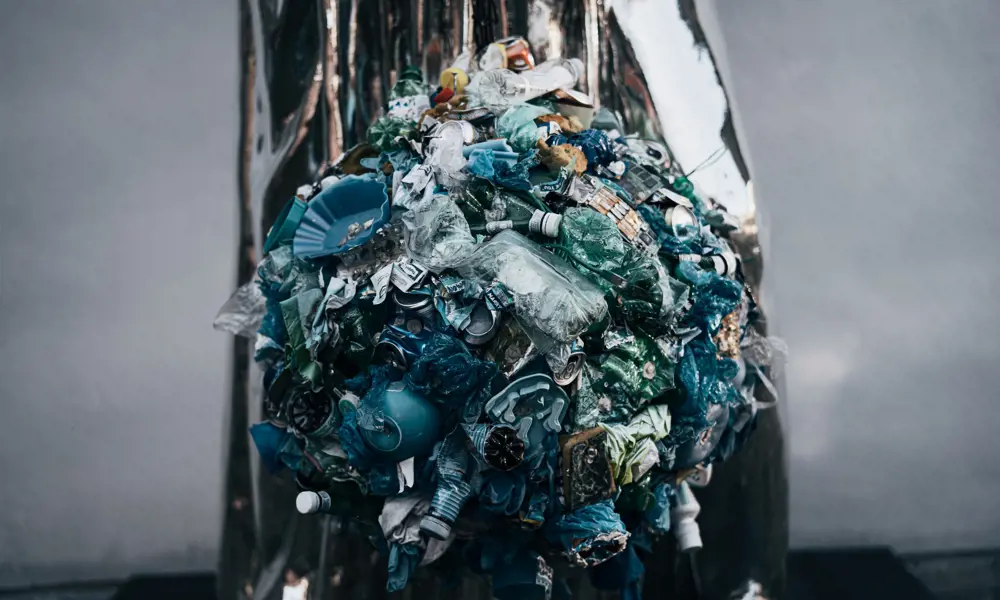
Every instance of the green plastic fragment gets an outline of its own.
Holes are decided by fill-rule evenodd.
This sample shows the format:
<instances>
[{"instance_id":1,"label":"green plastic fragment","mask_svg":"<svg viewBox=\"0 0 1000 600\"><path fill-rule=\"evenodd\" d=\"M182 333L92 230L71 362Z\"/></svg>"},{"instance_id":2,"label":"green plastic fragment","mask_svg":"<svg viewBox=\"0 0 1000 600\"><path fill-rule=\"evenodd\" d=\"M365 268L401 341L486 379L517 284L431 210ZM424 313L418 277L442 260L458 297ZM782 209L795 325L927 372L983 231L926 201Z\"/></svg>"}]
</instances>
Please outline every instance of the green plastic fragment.
<instances>
[{"instance_id":1,"label":"green plastic fragment","mask_svg":"<svg viewBox=\"0 0 1000 600\"><path fill-rule=\"evenodd\" d=\"M268 234L263 247L263 251L266 255L279 245L290 244L307 208L307 202L296 196L285 205Z\"/></svg>"},{"instance_id":2,"label":"green plastic fragment","mask_svg":"<svg viewBox=\"0 0 1000 600\"><path fill-rule=\"evenodd\" d=\"M608 352L590 359L599 366L600 377L592 383L595 391L609 397L613 405L622 404L627 407L629 414L634 414L638 408L652 401L662 398L675 387L674 374L675 366L654 340L640 333L634 333L634 340L620 344Z\"/></svg>"},{"instance_id":3,"label":"green plastic fragment","mask_svg":"<svg viewBox=\"0 0 1000 600\"><path fill-rule=\"evenodd\" d=\"M368 143L376 150L380 152L388 152L401 146L395 140L401 136L407 138L411 137L416 129L416 122L394 117L385 116L378 119L368 128L367 135Z\"/></svg>"},{"instance_id":4,"label":"green plastic fragment","mask_svg":"<svg viewBox=\"0 0 1000 600\"><path fill-rule=\"evenodd\" d=\"M626 260L631 248L619 232L617 227L611 219L588 207L571 207L564 212L560 228L559 242L575 263L584 266L586 270L602 274L621 273L623 264Z\"/></svg>"},{"instance_id":5,"label":"green plastic fragment","mask_svg":"<svg viewBox=\"0 0 1000 600\"><path fill-rule=\"evenodd\" d=\"M394 100L411 96L421 95L425 95L429 93L429 88L424 82L423 74L419 67L412 65L407 65L401 72L397 81L393 86L390 92L389 100Z\"/></svg>"}]
</instances>

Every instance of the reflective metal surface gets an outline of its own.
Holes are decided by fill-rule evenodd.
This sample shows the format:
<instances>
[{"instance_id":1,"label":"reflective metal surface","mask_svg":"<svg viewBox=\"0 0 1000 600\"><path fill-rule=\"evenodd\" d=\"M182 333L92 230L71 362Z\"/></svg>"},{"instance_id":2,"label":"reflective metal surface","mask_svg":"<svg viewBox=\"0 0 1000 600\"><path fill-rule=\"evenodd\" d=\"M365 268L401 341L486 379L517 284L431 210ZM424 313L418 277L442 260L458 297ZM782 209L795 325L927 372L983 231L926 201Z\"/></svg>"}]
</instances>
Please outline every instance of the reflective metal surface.
<instances>
[{"instance_id":1,"label":"reflective metal surface","mask_svg":"<svg viewBox=\"0 0 1000 600\"><path fill-rule=\"evenodd\" d=\"M597 103L620 113L627 130L664 141L674 158L703 191L746 217L738 245L752 282L759 282L760 256L752 210L744 188L750 177L733 132L726 96L704 45L670 46L669 36L628 37L626 30L640 11L653 9L659 2L618 2L613 8L608 0L240 0L242 63L240 193L240 283L250 280L268 228L297 186L316 178L323 166L363 139L369 123L378 115L401 68L416 63L430 82L460 54L507 35L525 35L538 61L561 56L584 59L586 75L581 88ZM246 432L250 424L261 419L261 374L251 362L252 349L238 337L235 350L220 598L279 598L283 587L304 577L319 580L311 588L357 598L384 597L385 569L368 542L349 535L350 523L301 517L292 509L296 485L262 473ZM746 452L716 474L704 493L702 523L707 549L696 569L669 551L655 561L676 561L678 568L647 571L647 590L680 597L683 581L695 580L705 598L725 597L752 576L777 594L782 586L787 514L780 426L773 411ZM694 57L709 88L665 84L652 95L638 55L662 83L684 71L678 56ZM694 42L702 42L693 1L681 0L677 6L662 0ZM731 166L723 186L696 172L719 162ZM403 594L434 595L436 584L416 581ZM485 586L466 582L461 595L488 597ZM707 94L720 103L715 112L698 110Z\"/></svg>"}]
</instances>

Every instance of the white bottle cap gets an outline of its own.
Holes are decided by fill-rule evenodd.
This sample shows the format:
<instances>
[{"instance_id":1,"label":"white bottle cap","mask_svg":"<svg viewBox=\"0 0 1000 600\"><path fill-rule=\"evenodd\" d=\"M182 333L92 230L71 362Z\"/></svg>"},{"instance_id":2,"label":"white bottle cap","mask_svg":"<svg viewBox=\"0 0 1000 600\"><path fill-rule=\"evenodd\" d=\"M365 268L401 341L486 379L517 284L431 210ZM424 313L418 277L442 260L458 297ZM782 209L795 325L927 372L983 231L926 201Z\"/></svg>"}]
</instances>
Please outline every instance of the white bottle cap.
<instances>
[{"instance_id":1,"label":"white bottle cap","mask_svg":"<svg viewBox=\"0 0 1000 600\"><path fill-rule=\"evenodd\" d=\"M310 491L302 491L296 498L296 508L300 514L314 514L320 509L321 503L320 497L317 493Z\"/></svg>"}]
</instances>

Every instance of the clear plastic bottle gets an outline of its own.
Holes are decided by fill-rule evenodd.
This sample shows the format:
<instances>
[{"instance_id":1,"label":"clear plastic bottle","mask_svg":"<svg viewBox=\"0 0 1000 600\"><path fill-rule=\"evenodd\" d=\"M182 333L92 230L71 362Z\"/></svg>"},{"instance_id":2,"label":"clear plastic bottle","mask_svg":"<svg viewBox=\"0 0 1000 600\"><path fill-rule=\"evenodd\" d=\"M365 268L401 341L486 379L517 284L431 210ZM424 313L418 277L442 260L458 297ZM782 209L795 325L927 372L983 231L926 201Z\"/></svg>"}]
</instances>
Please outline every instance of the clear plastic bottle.
<instances>
[{"instance_id":1,"label":"clear plastic bottle","mask_svg":"<svg viewBox=\"0 0 1000 600\"><path fill-rule=\"evenodd\" d=\"M512 105L533 99L558 89L573 88L584 74L584 66L581 60L575 58L565 59L560 58L543 62L534 69L518 73L505 69L493 69L479 73L468 88L472 94L479 97L483 104L493 109L504 109Z\"/></svg>"}]
</instances>

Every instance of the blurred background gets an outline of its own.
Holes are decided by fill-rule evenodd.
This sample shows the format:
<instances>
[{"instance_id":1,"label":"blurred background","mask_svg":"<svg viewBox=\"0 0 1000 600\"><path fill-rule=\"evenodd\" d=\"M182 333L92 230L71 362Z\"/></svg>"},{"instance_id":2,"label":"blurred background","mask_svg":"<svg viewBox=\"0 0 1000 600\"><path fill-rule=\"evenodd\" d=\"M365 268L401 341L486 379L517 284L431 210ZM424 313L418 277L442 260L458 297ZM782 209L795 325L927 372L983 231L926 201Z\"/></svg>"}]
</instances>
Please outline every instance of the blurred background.
<instances>
[{"instance_id":1,"label":"blurred background","mask_svg":"<svg viewBox=\"0 0 1000 600\"><path fill-rule=\"evenodd\" d=\"M238 57L237 0L0 0L0 388L0 590L79 580L117 580L139 572L210 571L219 563L231 340L210 324L234 286L237 211ZM995 141L1000 138L999 4L993 0L717 0L697 3L745 139L767 237L769 309L790 350L783 417L788 434L792 547L890 546L908 557L918 572L926 557L959 553L983 587L997 586L999 568L991 550L1000 547L1000 405L1000 320L994 302L1000 290L1000 262L993 238L1000 224ZM655 47L641 44L663 33L660 0L632 0L628 24L656 95Z\"/></svg>"}]
</instances>

